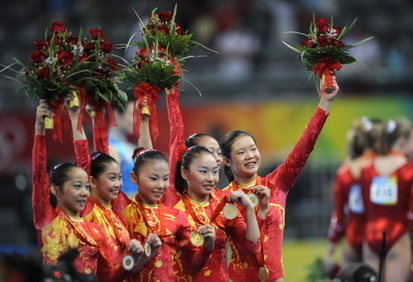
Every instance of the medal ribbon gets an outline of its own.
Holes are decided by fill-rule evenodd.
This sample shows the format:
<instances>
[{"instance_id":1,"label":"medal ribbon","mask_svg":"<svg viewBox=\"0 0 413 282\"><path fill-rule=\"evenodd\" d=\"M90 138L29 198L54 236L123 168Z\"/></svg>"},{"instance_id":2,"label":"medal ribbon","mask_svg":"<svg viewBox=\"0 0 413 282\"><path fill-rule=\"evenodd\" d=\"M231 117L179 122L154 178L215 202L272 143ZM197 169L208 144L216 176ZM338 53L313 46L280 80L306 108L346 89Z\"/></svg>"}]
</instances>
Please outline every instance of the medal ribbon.
<instances>
[{"instance_id":1,"label":"medal ribbon","mask_svg":"<svg viewBox=\"0 0 413 282\"><path fill-rule=\"evenodd\" d=\"M72 226L82 239L88 243L93 246L98 246L98 245L95 239L84 230L83 226L82 226L75 221L68 215L62 210L60 208L56 208L56 212L59 214ZM86 224L86 226L88 229L90 233L92 233L89 228L88 224Z\"/></svg>"},{"instance_id":2,"label":"medal ribbon","mask_svg":"<svg viewBox=\"0 0 413 282\"><path fill-rule=\"evenodd\" d=\"M113 211L107 208L101 203L97 200L93 199L91 199L103 212L104 210L104 216L113 227L114 232L120 246L124 249L126 249L128 238L124 238L127 236L123 236L122 231L127 232L127 231L121 220L118 217Z\"/></svg>"},{"instance_id":3,"label":"medal ribbon","mask_svg":"<svg viewBox=\"0 0 413 282\"><path fill-rule=\"evenodd\" d=\"M194 210L192 205L190 202L188 195L184 195L182 199L185 206L185 208L194 220L196 222L201 225L208 224L215 221L215 220L222 210L227 202L228 202L227 196L224 196L215 209L214 212L209 220L209 222L202 222L199 218ZM209 207L211 210L211 204L210 202Z\"/></svg>"},{"instance_id":4,"label":"medal ribbon","mask_svg":"<svg viewBox=\"0 0 413 282\"><path fill-rule=\"evenodd\" d=\"M137 195L135 199L136 199L138 203L138 207L140 212L143 217L146 224L150 230L151 232L156 234L160 237L171 236L164 233L166 233L165 220L165 208L162 204L158 204L158 212L157 216L159 221L159 233L154 230L153 230L149 223L147 212L142 201L140 199L138 195Z\"/></svg>"}]
</instances>

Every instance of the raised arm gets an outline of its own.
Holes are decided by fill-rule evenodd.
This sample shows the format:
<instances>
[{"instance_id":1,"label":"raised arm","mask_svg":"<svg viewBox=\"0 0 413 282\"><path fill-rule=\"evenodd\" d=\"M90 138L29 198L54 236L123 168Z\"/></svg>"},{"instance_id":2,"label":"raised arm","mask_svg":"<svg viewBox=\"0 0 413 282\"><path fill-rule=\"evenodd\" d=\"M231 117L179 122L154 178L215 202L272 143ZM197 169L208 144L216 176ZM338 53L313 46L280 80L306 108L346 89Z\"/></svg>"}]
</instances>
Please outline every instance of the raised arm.
<instances>
[{"instance_id":1,"label":"raised arm","mask_svg":"<svg viewBox=\"0 0 413 282\"><path fill-rule=\"evenodd\" d=\"M54 116L44 100L41 100L36 110L35 133L32 154L32 199L33 219L35 228L39 230L54 218L55 214L53 208L50 203L50 188L47 170L47 156L45 136L45 128L44 121L45 117L50 117Z\"/></svg>"},{"instance_id":2,"label":"raised arm","mask_svg":"<svg viewBox=\"0 0 413 282\"><path fill-rule=\"evenodd\" d=\"M292 186L302 170L309 156L313 149L318 137L329 114L328 111L334 98L337 95L339 88L334 79L335 90L331 93L320 93L320 101L310 121L307 125L302 135L292 150L287 157L285 162L267 176L267 178L270 184L267 183L268 187L273 187L287 192Z\"/></svg>"},{"instance_id":3,"label":"raised arm","mask_svg":"<svg viewBox=\"0 0 413 282\"><path fill-rule=\"evenodd\" d=\"M181 109L179 103L179 98L180 94L179 89L172 89L168 91L167 100L168 117L170 130L169 135L169 158L170 178L169 176L170 187L167 191L163 199L164 204L168 206L172 206L179 201L181 197L179 193L175 190L175 172L177 164L180 160L182 150L185 146L184 127Z\"/></svg>"},{"instance_id":4,"label":"raised arm","mask_svg":"<svg viewBox=\"0 0 413 282\"><path fill-rule=\"evenodd\" d=\"M73 142L77 165L85 170L89 175L90 171L91 162L90 158L89 145L85 132L83 128L78 128L78 123L80 116L80 107L69 107L68 101L66 101L66 105L71 123Z\"/></svg>"}]
</instances>

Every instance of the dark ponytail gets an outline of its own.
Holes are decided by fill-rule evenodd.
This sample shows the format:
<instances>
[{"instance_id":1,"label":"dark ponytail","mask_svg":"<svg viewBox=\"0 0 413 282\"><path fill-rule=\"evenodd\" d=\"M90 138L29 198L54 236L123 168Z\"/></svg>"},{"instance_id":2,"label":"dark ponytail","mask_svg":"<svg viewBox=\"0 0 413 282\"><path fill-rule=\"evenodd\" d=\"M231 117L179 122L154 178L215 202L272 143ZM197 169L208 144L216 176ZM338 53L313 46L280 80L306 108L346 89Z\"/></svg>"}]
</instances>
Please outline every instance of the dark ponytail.
<instances>
[{"instance_id":1,"label":"dark ponytail","mask_svg":"<svg viewBox=\"0 0 413 282\"><path fill-rule=\"evenodd\" d=\"M224 137L220 145L222 152L223 156L230 160L231 158L232 146L235 141L240 137L244 136L248 136L251 137L254 141L256 144L255 138L249 133L245 131L239 130L235 130L228 132ZM229 166L225 165L224 168L224 172L229 182L231 182L235 179L232 170Z\"/></svg>"}]
</instances>

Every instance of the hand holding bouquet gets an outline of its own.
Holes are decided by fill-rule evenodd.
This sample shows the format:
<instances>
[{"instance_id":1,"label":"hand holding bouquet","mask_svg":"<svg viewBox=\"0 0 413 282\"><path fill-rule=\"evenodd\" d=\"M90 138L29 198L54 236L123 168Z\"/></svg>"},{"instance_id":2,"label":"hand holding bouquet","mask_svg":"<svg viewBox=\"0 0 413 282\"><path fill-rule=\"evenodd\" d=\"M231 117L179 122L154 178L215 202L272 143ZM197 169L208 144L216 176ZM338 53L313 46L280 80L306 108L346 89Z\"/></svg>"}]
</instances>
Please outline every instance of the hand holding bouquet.
<instances>
[{"instance_id":1,"label":"hand holding bouquet","mask_svg":"<svg viewBox=\"0 0 413 282\"><path fill-rule=\"evenodd\" d=\"M330 93L334 91L333 78L335 72L341 69L343 64L349 64L355 62L356 60L349 52L350 49L373 38L372 36L352 45L346 45L342 40L344 36L351 28L355 24L356 20L354 20L350 26L341 28L333 25L333 20L329 21L325 18L314 19L310 25L309 34L307 34L296 32L288 32L302 35L308 37L303 41L298 46L294 47L283 41L284 44L291 49L301 55L301 60L304 66L308 70L313 71L314 75L320 77L322 81L322 92Z\"/></svg>"}]
</instances>

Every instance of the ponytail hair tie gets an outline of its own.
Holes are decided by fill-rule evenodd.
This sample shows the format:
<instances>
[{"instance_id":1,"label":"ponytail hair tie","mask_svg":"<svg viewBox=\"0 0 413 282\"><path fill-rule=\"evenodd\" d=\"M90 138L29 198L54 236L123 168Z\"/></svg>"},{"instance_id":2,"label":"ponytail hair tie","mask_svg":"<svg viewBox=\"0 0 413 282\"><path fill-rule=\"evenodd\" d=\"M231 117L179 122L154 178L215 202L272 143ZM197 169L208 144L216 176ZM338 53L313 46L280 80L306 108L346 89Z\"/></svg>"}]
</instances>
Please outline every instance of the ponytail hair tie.
<instances>
[{"instance_id":1,"label":"ponytail hair tie","mask_svg":"<svg viewBox=\"0 0 413 282\"><path fill-rule=\"evenodd\" d=\"M373 125L369 118L365 116L364 115L361 119L361 121L365 130L367 131L371 131L373 127Z\"/></svg>"},{"instance_id":2,"label":"ponytail hair tie","mask_svg":"<svg viewBox=\"0 0 413 282\"><path fill-rule=\"evenodd\" d=\"M142 147L138 147L140 148L136 148L133 153L132 158L134 162L135 162L138 157L148 151L151 151L149 150L148 150Z\"/></svg>"},{"instance_id":3,"label":"ponytail hair tie","mask_svg":"<svg viewBox=\"0 0 413 282\"><path fill-rule=\"evenodd\" d=\"M389 134L394 132L397 126L396 120L395 122L392 118L391 121L390 119L387 123L386 130L386 132Z\"/></svg>"},{"instance_id":4,"label":"ponytail hair tie","mask_svg":"<svg viewBox=\"0 0 413 282\"><path fill-rule=\"evenodd\" d=\"M186 152L188 151L188 147L181 147L179 150L179 155L178 153L179 159L179 161L182 161L182 159L185 153Z\"/></svg>"}]
</instances>

